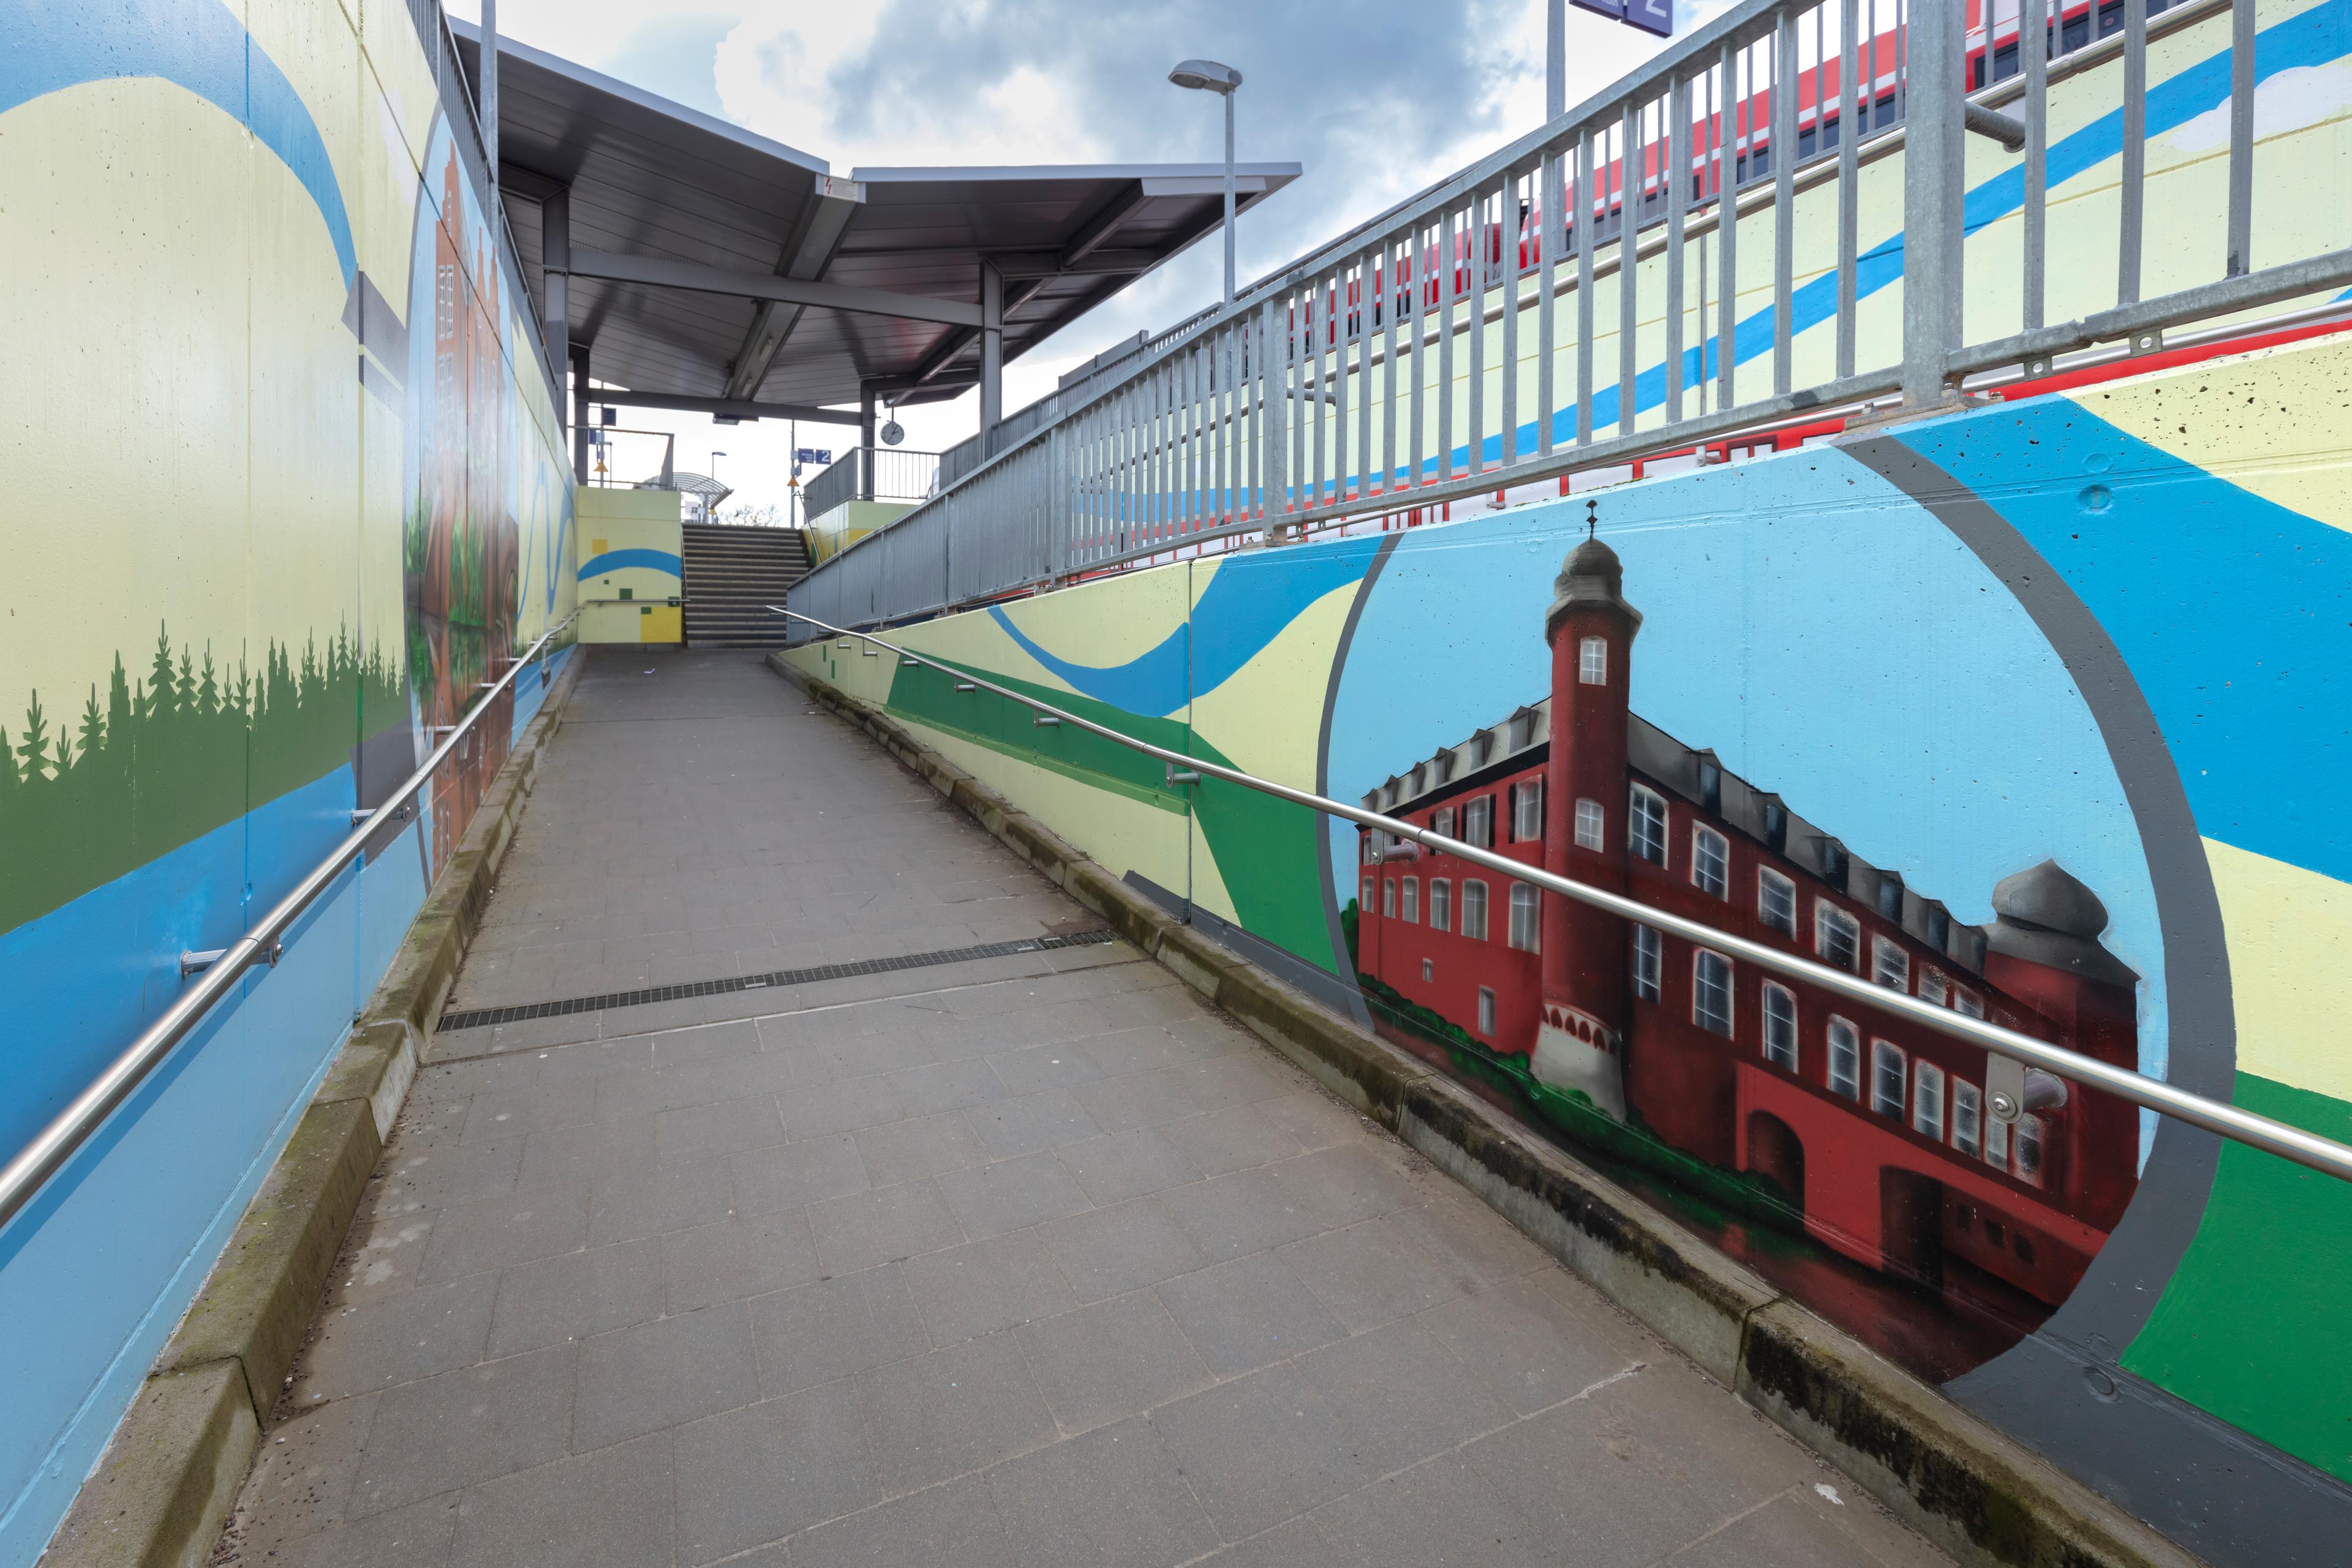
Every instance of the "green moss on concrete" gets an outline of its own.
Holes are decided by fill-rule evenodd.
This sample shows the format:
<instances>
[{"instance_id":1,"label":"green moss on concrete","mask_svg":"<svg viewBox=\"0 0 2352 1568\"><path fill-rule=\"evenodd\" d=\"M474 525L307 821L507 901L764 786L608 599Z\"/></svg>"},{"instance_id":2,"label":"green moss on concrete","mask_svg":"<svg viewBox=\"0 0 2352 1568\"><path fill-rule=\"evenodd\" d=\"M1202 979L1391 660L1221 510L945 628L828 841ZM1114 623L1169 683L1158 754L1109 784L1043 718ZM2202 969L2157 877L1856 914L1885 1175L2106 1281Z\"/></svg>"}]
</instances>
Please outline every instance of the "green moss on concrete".
<instances>
[{"instance_id":1,"label":"green moss on concrete","mask_svg":"<svg viewBox=\"0 0 2352 1568\"><path fill-rule=\"evenodd\" d=\"M207 1561L259 1441L260 1429L236 1363L215 1363L150 1377L41 1560L44 1568L196 1568Z\"/></svg>"}]
</instances>

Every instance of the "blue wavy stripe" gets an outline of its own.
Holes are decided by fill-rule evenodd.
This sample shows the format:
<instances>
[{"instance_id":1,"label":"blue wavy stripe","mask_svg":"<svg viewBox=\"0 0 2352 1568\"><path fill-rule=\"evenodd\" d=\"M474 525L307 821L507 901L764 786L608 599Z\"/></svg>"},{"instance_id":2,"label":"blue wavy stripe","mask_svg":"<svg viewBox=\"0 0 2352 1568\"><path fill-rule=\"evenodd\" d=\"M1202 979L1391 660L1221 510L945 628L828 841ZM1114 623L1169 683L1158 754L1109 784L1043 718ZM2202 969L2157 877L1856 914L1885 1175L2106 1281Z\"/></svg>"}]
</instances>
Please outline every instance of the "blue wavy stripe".
<instances>
[{"instance_id":1,"label":"blue wavy stripe","mask_svg":"<svg viewBox=\"0 0 2352 1568\"><path fill-rule=\"evenodd\" d=\"M2342 880L2352 880L2352 831L2342 810L2352 746L2345 718L2352 688L2352 536L2240 488L2099 419L2072 400L2049 396L2021 404L1992 430L1977 419L1915 427L1900 438L1996 508L2064 579L2113 640L2152 709L2203 835ZM2129 507L2129 527L2084 528L2084 508ZM2028 452L2036 479L2022 478L2019 454ZM2113 496L2090 491L2112 483Z\"/></svg>"},{"instance_id":2,"label":"blue wavy stripe","mask_svg":"<svg viewBox=\"0 0 2352 1568\"><path fill-rule=\"evenodd\" d=\"M0 114L50 92L100 80L146 77L166 79L211 103L243 124L290 170L312 199L329 230L348 289L357 270L351 223L327 148L308 107L291 83L221 0L90 0L68 5L44 0L0 0Z\"/></svg>"},{"instance_id":3,"label":"blue wavy stripe","mask_svg":"<svg viewBox=\"0 0 2352 1568\"><path fill-rule=\"evenodd\" d=\"M577 578L583 582L593 576L626 568L645 568L662 572L682 578L682 563L680 555L649 548L629 548L607 552L594 556L579 566Z\"/></svg>"},{"instance_id":4,"label":"blue wavy stripe","mask_svg":"<svg viewBox=\"0 0 2352 1568\"><path fill-rule=\"evenodd\" d=\"M1185 707L1193 696L1214 690L1267 647L1306 609L1333 590L1360 580L1382 542L1372 535L1264 554L1223 557L1186 621L1148 652L1115 667L1084 665L1055 656L1019 628L1000 605L988 613L1018 646L1076 691L1135 714L1169 717Z\"/></svg>"}]
</instances>

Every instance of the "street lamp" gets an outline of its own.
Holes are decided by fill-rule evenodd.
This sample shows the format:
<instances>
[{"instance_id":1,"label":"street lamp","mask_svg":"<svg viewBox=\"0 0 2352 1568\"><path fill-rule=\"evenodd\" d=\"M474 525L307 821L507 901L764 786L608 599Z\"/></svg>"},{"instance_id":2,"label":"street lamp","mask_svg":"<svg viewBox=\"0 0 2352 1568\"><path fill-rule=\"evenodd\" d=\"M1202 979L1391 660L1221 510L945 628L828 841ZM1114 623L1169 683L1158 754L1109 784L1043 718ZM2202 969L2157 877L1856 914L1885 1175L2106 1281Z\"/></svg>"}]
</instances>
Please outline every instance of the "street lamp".
<instances>
[{"instance_id":1,"label":"street lamp","mask_svg":"<svg viewBox=\"0 0 2352 1568\"><path fill-rule=\"evenodd\" d=\"M1211 60L1193 58L1181 61L1171 71L1169 79L1180 88L1212 91L1223 98L1224 116L1224 301L1229 307L1234 296L1235 252L1234 96L1244 79L1236 68Z\"/></svg>"}]
</instances>

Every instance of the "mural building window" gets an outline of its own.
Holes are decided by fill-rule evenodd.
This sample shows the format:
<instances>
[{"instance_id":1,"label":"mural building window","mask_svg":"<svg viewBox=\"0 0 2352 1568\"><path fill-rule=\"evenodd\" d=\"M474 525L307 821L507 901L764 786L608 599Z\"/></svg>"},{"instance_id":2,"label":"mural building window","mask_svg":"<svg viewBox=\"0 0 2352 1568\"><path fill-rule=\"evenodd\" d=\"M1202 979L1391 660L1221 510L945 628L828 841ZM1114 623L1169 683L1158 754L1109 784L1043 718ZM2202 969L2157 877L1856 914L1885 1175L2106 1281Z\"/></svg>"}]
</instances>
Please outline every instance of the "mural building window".
<instances>
[{"instance_id":1,"label":"mural building window","mask_svg":"<svg viewBox=\"0 0 2352 1568\"><path fill-rule=\"evenodd\" d=\"M1946 978L1940 971L1931 966L1923 966L1917 994L1922 1000L1939 1005L1945 1005L1948 999L1949 992Z\"/></svg>"},{"instance_id":2,"label":"mural building window","mask_svg":"<svg viewBox=\"0 0 2352 1568\"><path fill-rule=\"evenodd\" d=\"M1760 868L1759 873L1759 918L1764 925L1792 938L1796 936L1796 899L1794 883L1790 878L1768 868Z\"/></svg>"},{"instance_id":3,"label":"mural building window","mask_svg":"<svg viewBox=\"0 0 2352 1568\"><path fill-rule=\"evenodd\" d=\"M1854 1025L1842 1018L1832 1017L1827 1029L1828 1056L1826 1079L1830 1090L1851 1100L1858 1100L1860 1092L1860 1065L1859 1037Z\"/></svg>"},{"instance_id":4,"label":"mural building window","mask_svg":"<svg viewBox=\"0 0 2352 1568\"><path fill-rule=\"evenodd\" d=\"M1981 1000L1972 992L1956 985L1952 991L1952 1005L1955 1010L1965 1016L1980 1019L1985 1016Z\"/></svg>"},{"instance_id":5,"label":"mural building window","mask_svg":"<svg viewBox=\"0 0 2352 1568\"><path fill-rule=\"evenodd\" d=\"M1877 984L1899 991L1908 991L1909 959L1907 953L1895 942L1885 937L1878 936L1873 939L1874 966L1874 979Z\"/></svg>"},{"instance_id":6,"label":"mural building window","mask_svg":"<svg viewBox=\"0 0 2352 1568\"><path fill-rule=\"evenodd\" d=\"M1952 1084L1953 1099L1950 1143L1962 1153L1971 1157L1980 1157L1982 1117L1981 1092L1978 1086L1966 1080L1953 1079Z\"/></svg>"},{"instance_id":7,"label":"mural building window","mask_svg":"<svg viewBox=\"0 0 2352 1568\"><path fill-rule=\"evenodd\" d=\"M1798 1069L1798 1016L1794 994L1780 984L1768 981L1762 985L1763 1055L1768 1061L1792 1072Z\"/></svg>"},{"instance_id":8,"label":"mural building window","mask_svg":"<svg viewBox=\"0 0 2352 1568\"><path fill-rule=\"evenodd\" d=\"M1455 809L1448 806L1438 809L1433 815L1431 826L1433 832L1441 836L1450 837L1455 837Z\"/></svg>"},{"instance_id":9,"label":"mural building window","mask_svg":"<svg viewBox=\"0 0 2352 1568\"><path fill-rule=\"evenodd\" d=\"M1931 1063L1921 1060L1915 1068L1913 1091L1913 1129L1932 1139L1941 1141L1944 1135L1944 1109L1945 1076L1941 1068Z\"/></svg>"},{"instance_id":10,"label":"mural building window","mask_svg":"<svg viewBox=\"0 0 2352 1568\"><path fill-rule=\"evenodd\" d=\"M1488 936L1487 904L1487 887L1482 880L1465 879L1462 885L1462 911L1461 934L1471 940L1485 941Z\"/></svg>"},{"instance_id":11,"label":"mural building window","mask_svg":"<svg viewBox=\"0 0 2352 1568\"><path fill-rule=\"evenodd\" d=\"M1493 799L1491 795L1481 795L1467 801L1464 806L1464 841L1475 847L1492 847L1492 817Z\"/></svg>"},{"instance_id":12,"label":"mural building window","mask_svg":"<svg viewBox=\"0 0 2352 1568\"><path fill-rule=\"evenodd\" d=\"M1538 889L1527 884L1515 882L1510 889L1508 945L1515 949L1533 952L1539 951L1539 895Z\"/></svg>"},{"instance_id":13,"label":"mural building window","mask_svg":"<svg viewBox=\"0 0 2352 1568\"><path fill-rule=\"evenodd\" d=\"M1606 685L1608 678L1608 645L1606 639L1599 637L1590 637L1580 639L1579 653L1579 683L1591 685Z\"/></svg>"},{"instance_id":14,"label":"mural building window","mask_svg":"<svg viewBox=\"0 0 2352 1568\"><path fill-rule=\"evenodd\" d=\"M1402 878L1400 919L1407 923L1418 923L1420 880L1414 877Z\"/></svg>"},{"instance_id":15,"label":"mural building window","mask_svg":"<svg viewBox=\"0 0 2352 1568\"><path fill-rule=\"evenodd\" d=\"M1823 963L1852 972L1859 968L1859 924L1853 916L1825 900L1816 900L1816 952Z\"/></svg>"},{"instance_id":16,"label":"mural building window","mask_svg":"<svg viewBox=\"0 0 2352 1568\"><path fill-rule=\"evenodd\" d=\"M1396 914L1396 881L1392 879L1384 879L1382 882L1381 913L1384 918L1394 918Z\"/></svg>"},{"instance_id":17,"label":"mural building window","mask_svg":"<svg viewBox=\"0 0 2352 1568\"><path fill-rule=\"evenodd\" d=\"M1496 994L1491 987L1481 986L1478 990L1477 1004L1477 1027L1481 1034L1492 1037L1496 1029Z\"/></svg>"},{"instance_id":18,"label":"mural building window","mask_svg":"<svg viewBox=\"0 0 2352 1568\"><path fill-rule=\"evenodd\" d=\"M1444 931L1451 930L1451 881L1442 879L1433 879L1429 887L1429 901L1428 922L1432 929Z\"/></svg>"},{"instance_id":19,"label":"mural building window","mask_svg":"<svg viewBox=\"0 0 2352 1568\"><path fill-rule=\"evenodd\" d=\"M2006 1170L2009 1165L2009 1125L1996 1118L1989 1117L1984 1121L1982 1158L1989 1165Z\"/></svg>"},{"instance_id":20,"label":"mural building window","mask_svg":"<svg viewBox=\"0 0 2352 1568\"><path fill-rule=\"evenodd\" d=\"M1727 841L1722 835L1702 825L1694 825L1691 882L1702 891L1717 898L1729 898L1728 877L1729 864Z\"/></svg>"},{"instance_id":21,"label":"mural building window","mask_svg":"<svg viewBox=\"0 0 2352 1568\"><path fill-rule=\"evenodd\" d=\"M1427 958L1423 958L1421 965L1423 982L1433 982L1433 960Z\"/></svg>"},{"instance_id":22,"label":"mural building window","mask_svg":"<svg viewBox=\"0 0 2352 1568\"><path fill-rule=\"evenodd\" d=\"M1635 994L1640 999L1655 1002L1662 998L1663 949L1662 935L1655 929L1637 924L1633 931L1633 974Z\"/></svg>"},{"instance_id":23,"label":"mural building window","mask_svg":"<svg viewBox=\"0 0 2352 1568\"><path fill-rule=\"evenodd\" d=\"M1368 915L1373 911L1375 896L1375 878L1366 877L1362 883L1360 910Z\"/></svg>"},{"instance_id":24,"label":"mural building window","mask_svg":"<svg viewBox=\"0 0 2352 1568\"><path fill-rule=\"evenodd\" d=\"M1587 798L1576 802L1574 837L1577 847L1597 852L1605 850L1605 830L1603 810L1598 801Z\"/></svg>"},{"instance_id":25,"label":"mural building window","mask_svg":"<svg viewBox=\"0 0 2352 1568\"><path fill-rule=\"evenodd\" d=\"M1733 1035L1732 963L1727 957L1701 948L1694 955L1693 1021L1708 1031L1727 1037Z\"/></svg>"},{"instance_id":26,"label":"mural building window","mask_svg":"<svg viewBox=\"0 0 2352 1568\"><path fill-rule=\"evenodd\" d=\"M1516 841L1526 842L1539 841L1543 835L1543 786L1541 779L1524 781L1513 788L1514 818L1512 835Z\"/></svg>"},{"instance_id":27,"label":"mural building window","mask_svg":"<svg viewBox=\"0 0 2352 1568\"><path fill-rule=\"evenodd\" d=\"M2043 1142L2043 1124L2038 1117L2030 1114L2021 1116L2015 1124L2015 1152L2014 1173L2021 1180L2037 1186L2042 1184Z\"/></svg>"},{"instance_id":28,"label":"mural building window","mask_svg":"<svg viewBox=\"0 0 2352 1568\"><path fill-rule=\"evenodd\" d=\"M1634 854L1662 866L1667 864L1667 807L1663 796L1645 787L1636 784L1632 787L1627 843Z\"/></svg>"},{"instance_id":29,"label":"mural building window","mask_svg":"<svg viewBox=\"0 0 2352 1568\"><path fill-rule=\"evenodd\" d=\"M1872 1043L1872 1108L1876 1113L1899 1120L1905 1113L1907 1062L1904 1052L1890 1042L1874 1038Z\"/></svg>"}]
</instances>

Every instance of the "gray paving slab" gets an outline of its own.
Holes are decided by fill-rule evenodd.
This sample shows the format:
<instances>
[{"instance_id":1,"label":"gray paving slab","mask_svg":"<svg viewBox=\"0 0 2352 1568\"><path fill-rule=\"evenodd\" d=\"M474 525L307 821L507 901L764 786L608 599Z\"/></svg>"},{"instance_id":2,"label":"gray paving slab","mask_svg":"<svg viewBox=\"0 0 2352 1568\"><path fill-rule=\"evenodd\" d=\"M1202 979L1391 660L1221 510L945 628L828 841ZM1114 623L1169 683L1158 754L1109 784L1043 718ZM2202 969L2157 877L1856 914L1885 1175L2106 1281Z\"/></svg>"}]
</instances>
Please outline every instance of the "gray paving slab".
<instances>
[{"instance_id":1,"label":"gray paving slab","mask_svg":"<svg viewBox=\"0 0 2352 1568\"><path fill-rule=\"evenodd\" d=\"M1319 1568L1405 1563L1928 1564L1942 1560L1838 1475L1707 1381L1484 1207L1120 942L942 966L446 1034L419 1077L217 1561L247 1563L956 1564L1027 1568L1066 1563ZM593 658L525 815L457 997L469 1006L877 957L1086 927L1091 917L749 656L632 651Z\"/></svg>"}]
</instances>

